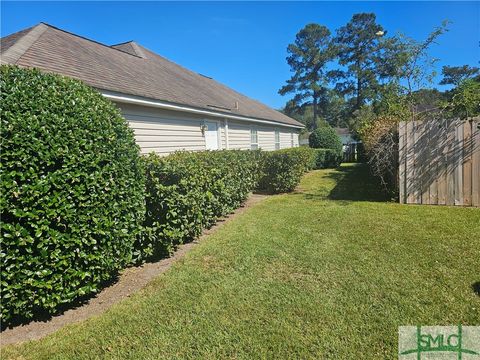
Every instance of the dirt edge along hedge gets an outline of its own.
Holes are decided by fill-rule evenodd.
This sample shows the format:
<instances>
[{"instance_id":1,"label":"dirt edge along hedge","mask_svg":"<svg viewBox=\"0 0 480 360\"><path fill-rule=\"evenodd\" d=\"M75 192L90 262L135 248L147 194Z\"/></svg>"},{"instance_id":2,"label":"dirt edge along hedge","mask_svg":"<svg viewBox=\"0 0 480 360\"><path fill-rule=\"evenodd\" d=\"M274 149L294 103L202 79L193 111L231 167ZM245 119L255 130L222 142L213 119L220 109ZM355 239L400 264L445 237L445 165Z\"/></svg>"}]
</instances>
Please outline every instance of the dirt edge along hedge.
<instances>
[{"instance_id":1,"label":"dirt edge along hedge","mask_svg":"<svg viewBox=\"0 0 480 360\"><path fill-rule=\"evenodd\" d=\"M59 305L71 302L81 296L96 292L101 284L131 262L134 242L141 229L145 212L144 201L144 177L138 149L132 131L115 106L96 91L79 81L35 70L1 65L0 70L0 112L2 133L1 154L1 267L2 322L17 316L28 318L38 311L53 312Z\"/></svg>"}]
</instances>

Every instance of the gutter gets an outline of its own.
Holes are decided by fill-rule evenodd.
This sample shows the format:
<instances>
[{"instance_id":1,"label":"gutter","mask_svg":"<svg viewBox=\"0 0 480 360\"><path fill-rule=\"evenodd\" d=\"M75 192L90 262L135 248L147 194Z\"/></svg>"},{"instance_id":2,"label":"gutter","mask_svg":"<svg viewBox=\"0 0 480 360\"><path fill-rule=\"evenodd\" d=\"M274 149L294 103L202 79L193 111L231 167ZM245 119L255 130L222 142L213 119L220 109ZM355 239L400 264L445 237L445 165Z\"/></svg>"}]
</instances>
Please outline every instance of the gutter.
<instances>
[{"instance_id":1,"label":"gutter","mask_svg":"<svg viewBox=\"0 0 480 360\"><path fill-rule=\"evenodd\" d=\"M157 100L124 94L107 90L99 89L103 96L115 102L147 106L164 109L211 116L214 117L218 117L224 119L229 119L246 121L271 125L301 129L305 126L287 124L255 118L243 116L227 114L219 112L204 110L182 105L177 105Z\"/></svg>"}]
</instances>

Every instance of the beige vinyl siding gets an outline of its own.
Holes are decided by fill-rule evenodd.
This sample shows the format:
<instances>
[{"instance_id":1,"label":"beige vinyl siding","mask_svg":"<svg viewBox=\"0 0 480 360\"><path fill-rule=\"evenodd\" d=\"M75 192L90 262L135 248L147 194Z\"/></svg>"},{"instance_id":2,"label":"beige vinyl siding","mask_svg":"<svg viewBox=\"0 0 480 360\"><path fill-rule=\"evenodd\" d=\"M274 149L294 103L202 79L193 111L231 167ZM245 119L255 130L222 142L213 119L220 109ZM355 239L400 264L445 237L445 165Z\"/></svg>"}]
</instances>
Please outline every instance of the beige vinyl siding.
<instances>
[{"instance_id":1,"label":"beige vinyl siding","mask_svg":"<svg viewBox=\"0 0 480 360\"><path fill-rule=\"evenodd\" d=\"M229 121L229 128L228 135L229 149L238 149L249 150L251 145L250 141L251 137L250 130L251 126L248 124L243 124L236 122Z\"/></svg>"},{"instance_id":2,"label":"beige vinyl siding","mask_svg":"<svg viewBox=\"0 0 480 360\"><path fill-rule=\"evenodd\" d=\"M200 151L205 150L205 138L201 131L202 124L206 121L214 121L218 123L220 140L220 149L227 149L227 132L224 124L228 123L228 149L251 149L251 128L257 129L258 147L267 151L275 150L275 130L279 130L280 138L280 148L291 148L291 133L294 134L294 146L298 146L298 133L296 129L230 120L220 120L203 116L143 106L124 104L118 104L124 116L134 131L136 140L143 154L153 152L165 155L178 150Z\"/></svg>"},{"instance_id":3,"label":"beige vinyl siding","mask_svg":"<svg viewBox=\"0 0 480 360\"><path fill-rule=\"evenodd\" d=\"M281 149L286 148L288 148L292 147L291 144L291 136L292 130L288 130L282 129L280 131L280 147Z\"/></svg>"},{"instance_id":4,"label":"beige vinyl siding","mask_svg":"<svg viewBox=\"0 0 480 360\"><path fill-rule=\"evenodd\" d=\"M259 127L258 129L259 147L264 150L270 151L271 150L275 150L275 127Z\"/></svg>"},{"instance_id":5,"label":"beige vinyl siding","mask_svg":"<svg viewBox=\"0 0 480 360\"><path fill-rule=\"evenodd\" d=\"M293 134L294 146L298 146L298 131L294 129L288 129L275 126L270 126L264 125L260 126L252 123L241 123L228 121L228 125L229 129L228 133L229 139L228 141L230 149L250 149L251 144L250 142L251 136L250 129L255 128L257 129L259 149L260 148L267 151L275 150L275 130L278 130L280 135L280 148L291 148L291 134Z\"/></svg>"},{"instance_id":6,"label":"beige vinyl siding","mask_svg":"<svg viewBox=\"0 0 480 360\"><path fill-rule=\"evenodd\" d=\"M205 149L205 139L201 131L201 125L205 122L203 118L188 115L182 116L177 113L163 110L132 105L122 104L121 109L122 113L134 131L136 140L141 149L142 153L147 153L154 152L160 154L167 154L179 150L200 151Z\"/></svg>"}]
</instances>

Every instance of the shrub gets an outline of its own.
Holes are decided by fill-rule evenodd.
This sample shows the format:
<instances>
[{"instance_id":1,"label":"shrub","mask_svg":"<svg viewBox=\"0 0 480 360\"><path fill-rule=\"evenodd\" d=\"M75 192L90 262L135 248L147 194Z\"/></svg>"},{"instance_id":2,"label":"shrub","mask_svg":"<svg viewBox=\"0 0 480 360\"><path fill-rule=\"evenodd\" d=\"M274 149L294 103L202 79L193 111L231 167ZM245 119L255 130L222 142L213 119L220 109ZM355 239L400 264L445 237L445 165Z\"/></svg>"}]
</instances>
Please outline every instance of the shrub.
<instances>
[{"instance_id":1,"label":"shrub","mask_svg":"<svg viewBox=\"0 0 480 360\"><path fill-rule=\"evenodd\" d=\"M335 150L329 149L311 149L314 153L314 168L317 169L334 168L339 166L342 159L342 153Z\"/></svg>"},{"instance_id":2,"label":"shrub","mask_svg":"<svg viewBox=\"0 0 480 360\"><path fill-rule=\"evenodd\" d=\"M264 159L263 174L258 188L269 193L279 193L293 191L300 181L301 177L306 171L315 167L315 154L311 149L303 147L285 149L264 153Z\"/></svg>"},{"instance_id":3,"label":"shrub","mask_svg":"<svg viewBox=\"0 0 480 360\"><path fill-rule=\"evenodd\" d=\"M213 224L218 218L227 214L238 208L256 186L261 172L261 160L263 156L260 151L227 151L188 152L178 152L165 157L151 154L144 158L146 173L146 204L147 208L144 235L138 240L136 255L141 259L166 255L172 251L176 246L199 235L203 229Z\"/></svg>"},{"instance_id":4,"label":"shrub","mask_svg":"<svg viewBox=\"0 0 480 360\"><path fill-rule=\"evenodd\" d=\"M309 144L311 148L319 148L330 149L335 150L339 152L342 150L342 144L340 139L333 128L329 126L324 126L315 130L310 134L309 139Z\"/></svg>"},{"instance_id":5,"label":"shrub","mask_svg":"<svg viewBox=\"0 0 480 360\"><path fill-rule=\"evenodd\" d=\"M111 278L114 273L131 261L133 244L144 217L144 183L138 148L135 144L133 133L114 105L96 91L78 81L55 75L41 73L37 70L23 69L11 66L1 66L0 94L0 112L2 128L1 161L1 198L0 202L2 238L1 245L2 268L1 272L2 318L7 321L16 315L29 318L38 310L51 312L59 305L96 291L101 283Z\"/></svg>"}]
</instances>

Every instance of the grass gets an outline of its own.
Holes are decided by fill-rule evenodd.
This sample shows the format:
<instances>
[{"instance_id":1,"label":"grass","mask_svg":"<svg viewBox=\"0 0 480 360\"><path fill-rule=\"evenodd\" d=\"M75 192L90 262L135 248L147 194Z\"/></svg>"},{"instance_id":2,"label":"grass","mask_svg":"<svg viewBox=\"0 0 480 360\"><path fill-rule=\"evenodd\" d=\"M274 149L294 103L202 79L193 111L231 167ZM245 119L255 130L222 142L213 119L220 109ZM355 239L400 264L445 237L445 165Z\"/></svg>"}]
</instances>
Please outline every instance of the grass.
<instances>
[{"instance_id":1,"label":"grass","mask_svg":"<svg viewBox=\"0 0 480 360\"><path fill-rule=\"evenodd\" d=\"M301 185L302 191L268 198L223 227L145 289L96 318L66 328L41 340L4 348L1 358L51 359L81 359L104 358L110 359L221 358L249 359L254 358L325 358L340 359L363 358L374 359L397 358L397 326L418 324L431 325L459 324L478 325L480 321L480 296L476 293L480 276L480 209L403 205L385 202L364 166L346 165L337 170L322 170L306 174Z\"/></svg>"}]
</instances>

